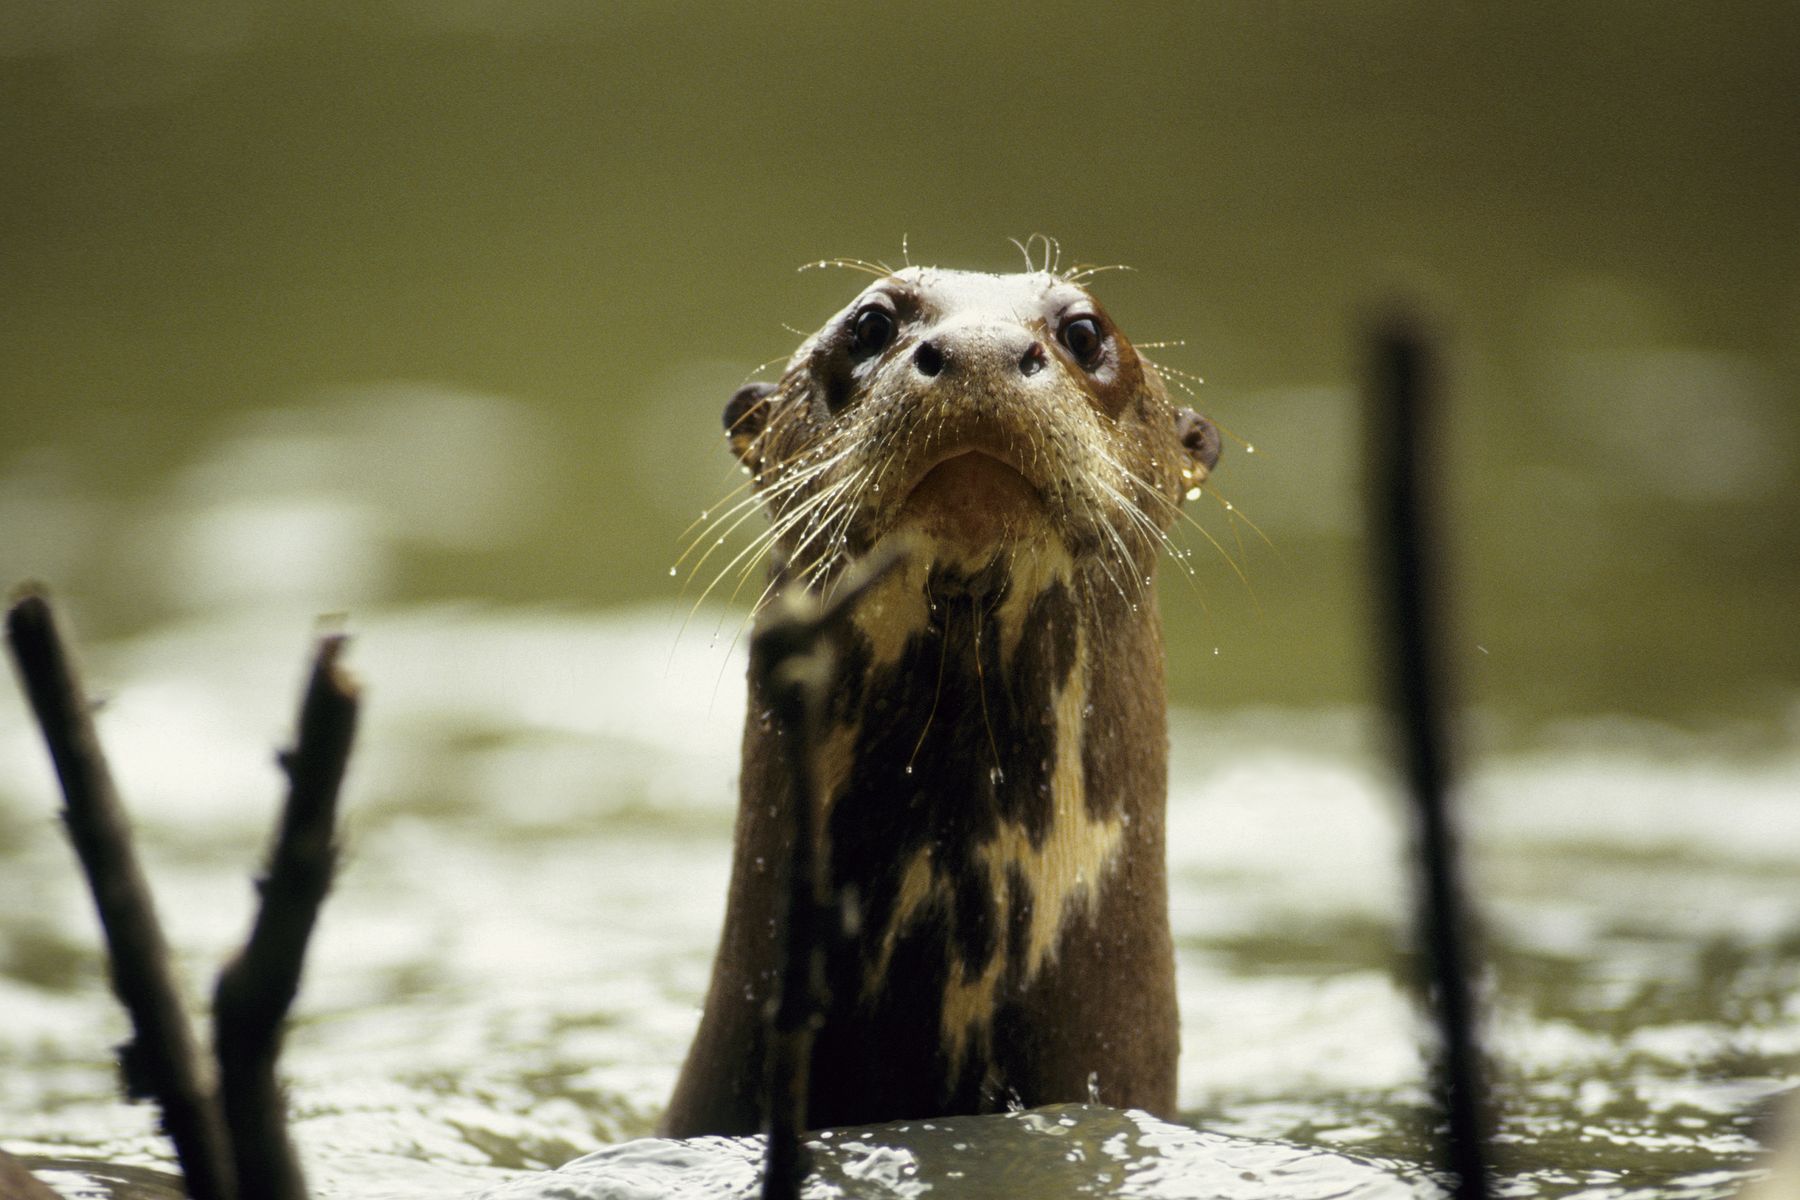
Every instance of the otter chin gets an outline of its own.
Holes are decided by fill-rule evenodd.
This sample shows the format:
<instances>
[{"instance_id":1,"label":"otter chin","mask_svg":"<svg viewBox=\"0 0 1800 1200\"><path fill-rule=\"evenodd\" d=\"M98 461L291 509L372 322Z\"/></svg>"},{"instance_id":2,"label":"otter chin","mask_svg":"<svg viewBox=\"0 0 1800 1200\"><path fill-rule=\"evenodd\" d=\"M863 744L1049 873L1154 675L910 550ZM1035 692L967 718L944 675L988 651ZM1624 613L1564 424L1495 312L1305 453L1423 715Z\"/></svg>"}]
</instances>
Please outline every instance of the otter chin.
<instances>
[{"instance_id":1,"label":"otter chin","mask_svg":"<svg viewBox=\"0 0 1800 1200\"><path fill-rule=\"evenodd\" d=\"M930 468L910 490L900 508L901 520L926 535L951 544L967 554L977 554L1027 538L1034 527L1047 527L1045 504L1034 486L1013 466L983 451L972 449L954 453Z\"/></svg>"},{"instance_id":2,"label":"otter chin","mask_svg":"<svg viewBox=\"0 0 1800 1200\"><path fill-rule=\"evenodd\" d=\"M816 854L843 921L824 954L825 1005L808 1078L808 1125L848 1125L1086 1100L1173 1114L1179 1038L1164 854L1167 742L1161 633L1152 580L1181 501L1208 478L1220 455L1216 427L1170 399L1164 382L1076 276L1039 271L1010 276L913 267L881 276L800 345L777 383L743 387L726 404L726 433L771 522L770 594L794 588L821 594L875 546L898 543L909 553L856 607L836 649L840 672L814 750ZM751 1133L763 1124L764 1009L776 974L776 898L795 828L786 758L754 682L746 720L732 875L724 927L700 1024L662 1126L671 1135Z\"/></svg>"}]
</instances>

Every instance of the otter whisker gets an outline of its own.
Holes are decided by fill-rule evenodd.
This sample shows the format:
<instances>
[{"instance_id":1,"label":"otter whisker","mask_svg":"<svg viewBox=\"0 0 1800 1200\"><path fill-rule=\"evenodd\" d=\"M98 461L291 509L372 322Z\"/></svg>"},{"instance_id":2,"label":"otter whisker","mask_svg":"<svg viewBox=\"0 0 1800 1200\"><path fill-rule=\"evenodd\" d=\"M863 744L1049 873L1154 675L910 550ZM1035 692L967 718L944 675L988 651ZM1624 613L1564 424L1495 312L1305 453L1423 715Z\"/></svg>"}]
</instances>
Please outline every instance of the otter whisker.
<instances>
[{"instance_id":1,"label":"otter whisker","mask_svg":"<svg viewBox=\"0 0 1800 1200\"><path fill-rule=\"evenodd\" d=\"M1125 516L1150 536L1151 540L1172 548L1165 530L1144 511L1142 502L1135 498L1126 496L1108 480L1097 477L1095 482L1113 501ZM1127 467L1105 447L1095 447L1095 454L1117 474L1119 478L1136 490L1139 494L1167 502L1160 489Z\"/></svg>"},{"instance_id":2,"label":"otter whisker","mask_svg":"<svg viewBox=\"0 0 1800 1200\"><path fill-rule=\"evenodd\" d=\"M997 776L1002 769L1001 758L989 708L981 642L982 613L979 599L970 597L970 612L973 625L973 654L977 680L977 690L984 723L993 759L993 769ZM993 782L999 782L1001 777L997 777Z\"/></svg>"},{"instance_id":3,"label":"otter whisker","mask_svg":"<svg viewBox=\"0 0 1800 1200\"><path fill-rule=\"evenodd\" d=\"M748 556L772 545L806 512L830 501L832 494L829 490L804 502L796 515L759 536L730 560L714 577L696 601L692 611L696 611L726 576ZM696 572L701 564L697 563L695 568Z\"/></svg>"},{"instance_id":4,"label":"otter whisker","mask_svg":"<svg viewBox=\"0 0 1800 1200\"><path fill-rule=\"evenodd\" d=\"M683 537L703 521L711 522L691 540L669 569L672 576L703 545L708 548L688 570L681 583L680 595L685 596L707 561L739 527L776 497L805 483L813 472L800 473L738 499L719 512L717 504L702 513L684 532ZM670 665L674 660L675 648L708 595L730 570L729 563L715 577L684 615L676 633L675 644L671 646ZM764 530L751 540L744 553L767 547L775 531ZM728 501L756 483L752 479L731 490L720 502ZM750 562L752 569L762 556L758 554Z\"/></svg>"},{"instance_id":5,"label":"otter whisker","mask_svg":"<svg viewBox=\"0 0 1800 1200\"><path fill-rule=\"evenodd\" d=\"M1160 361L1150 363L1158 373L1164 375L1172 375L1196 385L1205 386L1205 380L1201 375ZM1183 346L1187 344L1182 339L1161 343L1145 343L1154 346Z\"/></svg>"},{"instance_id":6,"label":"otter whisker","mask_svg":"<svg viewBox=\"0 0 1800 1200\"><path fill-rule=\"evenodd\" d=\"M1208 542L1245 586L1249 587L1250 581L1244 568L1237 559L1233 557L1213 534L1183 510L1177 514L1185 523L1196 531Z\"/></svg>"},{"instance_id":7,"label":"otter whisker","mask_svg":"<svg viewBox=\"0 0 1800 1200\"><path fill-rule=\"evenodd\" d=\"M770 407L777 392L772 392L763 396L740 413L726 425L727 436L737 433L739 427L763 410ZM745 381L746 387L754 376L760 373L769 365L765 363L757 367Z\"/></svg>"},{"instance_id":8,"label":"otter whisker","mask_svg":"<svg viewBox=\"0 0 1800 1200\"><path fill-rule=\"evenodd\" d=\"M1256 454L1256 448L1254 444L1230 427L1220 422L1214 421L1214 424L1221 434L1244 448L1246 454Z\"/></svg>"},{"instance_id":9,"label":"otter whisker","mask_svg":"<svg viewBox=\"0 0 1800 1200\"><path fill-rule=\"evenodd\" d=\"M786 362L788 355L782 354L761 363L751 370L740 382L740 387L753 382L756 376L760 375L771 368ZM806 336L803 332L800 336Z\"/></svg>"},{"instance_id":10,"label":"otter whisker","mask_svg":"<svg viewBox=\"0 0 1800 1200\"><path fill-rule=\"evenodd\" d=\"M744 480L737 485L704 510L677 535L677 540L685 540L701 525L711 519L718 506L731 501L745 490L754 486L752 480ZM691 552L697 542L689 545L683 556ZM674 565L679 566L682 559L678 558ZM756 497L751 497L753 504Z\"/></svg>"},{"instance_id":11,"label":"otter whisker","mask_svg":"<svg viewBox=\"0 0 1800 1200\"><path fill-rule=\"evenodd\" d=\"M1190 588L1204 607L1205 599L1198 586L1198 573L1190 561L1190 555L1168 530L1140 509L1129 513L1133 520L1175 563L1189 583ZM1147 496L1154 499L1164 511L1179 516L1185 516L1176 505L1160 492L1145 486L1141 481L1137 481ZM1233 561L1226 555L1228 564Z\"/></svg>"},{"instance_id":12,"label":"otter whisker","mask_svg":"<svg viewBox=\"0 0 1800 1200\"><path fill-rule=\"evenodd\" d=\"M849 560L847 540L847 532L854 515L854 510L844 512L834 523L825 528L823 544L828 549L807 571L804 581L807 587L822 591L828 603L842 567L846 566Z\"/></svg>"},{"instance_id":13,"label":"otter whisker","mask_svg":"<svg viewBox=\"0 0 1800 1200\"><path fill-rule=\"evenodd\" d=\"M726 599L727 604L735 603L745 585L753 576L756 570L766 562L779 542L785 527L776 524L762 534L746 549L748 555L737 571L736 582ZM718 574L719 581L732 572L732 564L727 564Z\"/></svg>"},{"instance_id":14,"label":"otter whisker","mask_svg":"<svg viewBox=\"0 0 1800 1200\"><path fill-rule=\"evenodd\" d=\"M736 602L744 587L759 566L768 560L770 553L778 543L777 530L773 529L754 547L757 552L747 560L737 574L737 580L726 601L728 605ZM749 623L760 613L786 577L782 571L771 571L767 582L740 620L727 647L727 653L734 647ZM724 620L723 616L715 631L715 638L722 631ZM720 580L729 571L729 567L720 573Z\"/></svg>"},{"instance_id":15,"label":"otter whisker","mask_svg":"<svg viewBox=\"0 0 1800 1200\"><path fill-rule=\"evenodd\" d=\"M808 502L808 527L793 548L792 558L797 561L814 541L824 534L823 550L817 562L802 570L802 580L809 588L837 557L829 548L854 514L853 506L839 503L843 495L860 484L869 474L869 468L862 468L850 476L835 483L818 497ZM823 522L817 518L821 511L825 516ZM819 500L827 500L828 504L820 505Z\"/></svg>"},{"instance_id":16,"label":"otter whisker","mask_svg":"<svg viewBox=\"0 0 1800 1200\"><path fill-rule=\"evenodd\" d=\"M1166 528L1149 516L1142 503L1133 501L1124 503L1126 516L1155 542L1179 561L1178 546ZM1179 506L1151 483L1120 464L1115 464L1123 475L1138 491L1141 496L1154 501L1165 511L1174 514L1180 514ZM1192 571L1183 564L1185 570Z\"/></svg>"},{"instance_id":17,"label":"otter whisker","mask_svg":"<svg viewBox=\"0 0 1800 1200\"><path fill-rule=\"evenodd\" d=\"M867 468L862 468L850 475L836 480L790 509L784 510L776 522L775 532L777 539L782 539L804 524L799 538L792 547L791 559L799 559L824 530L840 516L844 506L838 502L853 489L867 472Z\"/></svg>"},{"instance_id":18,"label":"otter whisker","mask_svg":"<svg viewBox=\"0 0 1800 1200\"><path fill-rule=\"evenodd\" d=\"M1203 386L1206 382L1201 376L1169 365L1159 360L1153 360L1147 355L1140 354L1140 359L1191 399L1197 397L1196 386ZM1156 343L1137 343L1138 347L1179 346L1185 345L1184 341L1176 340Z\"/></svg>"},{"instance_id":19,"label":"otter whisker","mask_svg":"<svg viewBox=\"0 0 1800 1200\"><path fill-rule=\"evenodd\" d=\"M1273 542L1260 526L1231 501L1218 494L1211 486L1202 489L1208 497L1223 508L1234 527L1239 521L1248 526L1268 548L1285 561L1286 557L1280 546ZM1223 553L1222 547L1191 513L1179 505L1162 497L1163 502L1173 514L1178 522L1197 531ZM1239 543L1240 549L1244 554L1244 561L1248 562L1247 553L1240 536ZM1234 561L1226 556L1228 562Z\"/></svg>"},{"instance_id":20,"label":"otter whisker","mask_svg":"<svg viewBox=\"0 0 1800 1200\"><path fill-rule=\"evenodd\" d=\"M677 569L701 546L710 542L715 545L714 536L733 517L747 512L753 514L767 503L769 491L757 492L737 500L721 511L710 509L704 512L683 533L684 537L703 521L711 522L690 541L687 547L672 565L672 570ZM742 522L740 518L723 531L727 537ZM738 488L721 499L721 503L729 501L744 489ZM694 571L701 564L695 563Z\"/></svg>"},{"instance_id":21,"label":"otter whisker","mask_svg":"<svg viewBox=\"0 0 1800 1200\"><path fill-rule=\"evenodd\" d=\"M797 474L735 503L719 516L695 539L674 565L677 569L701 544L707 544L708 548L690 569L688 577L691 581L715 550L739 527L753 516L760 506L768 506L773 499L799 488L826 467L822 465ZM730 525L719 532L728 520Z\"/></svg>"},{"instance_id":22,"label":"otter whisker","mask_svg":"<svg viewBox=\"0 0 1800 1200\"><path fill-rule=\"evenodd\" d=\"M759 472L741 481L680 532L678 539L686 538L699 525L709 519L710 514L717 509L720 504L727 503L747 489L755 488L761 484L763 475ZM749 444L752 451L759 450L763 441L779 424L786 414L778 413L767 426L754 437ZM735 431L739 424L770 403L769 398L764 398L725 427L728 435ZM753 374L761 372L765 367L759 367ZM691 553L694 547L690 544L687 553ZM679 566L682 560L678 559L675 565ZM748 474L749 470L747 465L743 468Z\"/></svg>"},{"instance_id":23,"label":"otter whisker","mask_svg":"<svg viewBox=\"0 0 1800 1200\"><path fill-rule=\"evenodd\" d=\"M838 257L818 260L803 264L796 270L803 272L816 269L835 268L852 270L871 275L879 279L885 279L895 274L894 270L883 263L866 261L859 259Z\"/></svg>"},{"instance_id":24,"label":"otter whisker","mask_svg":"<svg viewBox=\"0 0 1800 1200\"><path fill-rule=\"evenodd\" d=\"M1241 557L1247 562L1248 557L1239 525L1236 521L1230 521L1230 525ZM1254 585L1246 578L1245 586L1251 598L1252 604L1258 613L1262 615L1262 607Z\"/></svg>"},{"instance_id":25,"label":"otter whisker","mask_svg":"<svg viewBox=\"0 0 1800 1200\"><path fill-rule=\"evenodd\" d=\"M1079 284L1099 274L1111 271L1135 271L1134 267L1124 264L1086 265L1078 264L1066 275L1061 277L1067 282ZM1134 345L1155 345L1155 343L1134 343Z\"/></svg>"},{"instance_id":26,"label":"otter whisker","mask_svg":"<svg viewBox=\"0 0 1800 1200\"><path fill-rule=\"evenodd\" d=\"M1222 544L1181 505L1121 465L1115 463L1119 470L1132 479L1167 512L1176 520L1190 526L1208 540L1246 585L1250 582L1238 561L1226 552ZM1220 498L1213 489L1207 487L1206 492L1229 512L1237 516L1243 516L1231 503ZM1273 549L1279 551L1248 517L1242 519ZM1165 543L1172 552L1177 548L1173 540L1165 535Z\"/></svg>"},{"instance_id":27,"label":"otter whisker","mask_svg":"<svg viewBox=\"0 0 1800 1200\"><path fill-rule=\"evenodd\" d=\"M1281 550L1260 528L1254 521L1231 501L1208 488L1208 493L1215 502L1220 504L1234 521L1240 521L1249 526L1264 543L1278 555L1283 554Z\"/></svg>"},{"instance_id":28,"label":"otter whisker","mask_svg":"<svg viewBox=\"0 0 1800 1200\"><path fill-rule=\"evenodd\" d=\"M950 640L947 636L940 639L941 647L936 681L934 685L932 702L921 730L906 764L905 773L911 775L919 753L925 742L938 710L942 695L945 668L948 658Z\"/></svg>"},{"instance_id":29,"label":"otter whisker","mask_svg":"<svg viewBox=\"0 0 1800 1200\"><path fill-rule=\"evenodd\" d=\"M715 690L722 682L725 665L745 632L781 583L781 575L777 572L771 572L770 578L762 591L740 619L727 643L725 652L722 657L720 678L715 682ZM723 625L723 620L715 630L715 637L722 631ZM738 591L734 588L731 598L734 602Z\"/></svg>"},{"instance_id":30,"label":"otter whisker","mask_svg":"<svg viewBox=\"0 0 1800 1200\"><path fill-rule=\"evenodd\" d=\"M1120 563L1129 561L1129 552L1117 530L1107 522L1101 520L1099 527L1117 550ZM1101 570L1111 582L1121 601L1129 604L1130 600L1123 586L1109 564L1106 555L1100 555L1096 560Z\"/></svg>"},{"instance_id":31,"label":"otter whisker","mask_svg":"<svg viewBox=\"0 0 1800 1200\"><path fill-rule=\"evenodd\" d=\"M736 585L728 598L735 601L754 571L772 548L804 523L803 535L794 549L794 554L801 554L821 528L821 514L828 520L846 492L855 487L866 471L858 471L843 479L833 480L796 504L787 504L787 498L837 466L853 452L852 444L834 444L829 438L800 456L811 461L763 493L769 502L770 528L718 573L715 583L729 574L743 560ZM761 608L770 594L765 590L752 607L752 614Z\"/></svg>"},{"instance_id":32,"label":"otter whisker","mask_svg":"<svg viewBox=\"0 0 1800 1200\"><path fill-rule=\"evenodd\" d=\"M1028 274L1035 272L1036 268L1027 244L1014 237L1007 238L1021 253L1025 271Z\"/></svg>"}]
</instances>

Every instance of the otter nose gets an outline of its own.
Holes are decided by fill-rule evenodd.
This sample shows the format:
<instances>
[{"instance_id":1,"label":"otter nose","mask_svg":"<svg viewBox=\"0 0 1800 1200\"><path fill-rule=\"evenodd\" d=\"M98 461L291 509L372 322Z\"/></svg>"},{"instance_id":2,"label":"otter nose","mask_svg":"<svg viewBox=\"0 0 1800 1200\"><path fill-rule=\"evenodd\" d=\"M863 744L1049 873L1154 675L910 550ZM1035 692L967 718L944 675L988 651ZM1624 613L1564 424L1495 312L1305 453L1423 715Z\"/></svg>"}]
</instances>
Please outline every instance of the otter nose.
<instances>
[{"instance_id":1,"label":"otter nose","mask_svg":"<svg viewBox=\"0 0 1800 1200\"><path fill-rule=\"evenodd\" d=\"M1024 328L963 327L936 330L921 339L915 348L912 358L915 369L928 378L963 373L1003 375L1015 371L1026 378L1037 374L1047 365L1048 357L1044 345Z\"/></svg>"}]
</instances>

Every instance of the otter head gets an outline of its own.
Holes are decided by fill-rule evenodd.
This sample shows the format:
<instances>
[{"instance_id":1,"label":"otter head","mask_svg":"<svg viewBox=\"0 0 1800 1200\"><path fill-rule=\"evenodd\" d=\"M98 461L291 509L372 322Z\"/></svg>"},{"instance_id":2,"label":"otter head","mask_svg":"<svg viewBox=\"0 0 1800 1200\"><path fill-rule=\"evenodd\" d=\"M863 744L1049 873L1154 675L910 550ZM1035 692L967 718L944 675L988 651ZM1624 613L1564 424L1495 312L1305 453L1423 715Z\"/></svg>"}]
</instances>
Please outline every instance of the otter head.
<instances>
[{"instance_id":1,"label":"otter head","mask_svg":"<svg viewBox=\"0 0 1800 1200\"><path fill-rule=\"evenodd\" d=\"M726 407L725 424L732 448L753 477L775 524L779 568L817 587L884 536L901 535L922 541L927 557L974 579L1000 562L1042 557L1091 562L1123 588L1147 576L1182 499L1207 478L1220 456L1218 430L1197 412L1171 404L1165 385L1085 287L1047 271L1005 276L909 267L874 282L798 349L778 384L755 383L738 390Z\"/></svg>"}]
</instances>

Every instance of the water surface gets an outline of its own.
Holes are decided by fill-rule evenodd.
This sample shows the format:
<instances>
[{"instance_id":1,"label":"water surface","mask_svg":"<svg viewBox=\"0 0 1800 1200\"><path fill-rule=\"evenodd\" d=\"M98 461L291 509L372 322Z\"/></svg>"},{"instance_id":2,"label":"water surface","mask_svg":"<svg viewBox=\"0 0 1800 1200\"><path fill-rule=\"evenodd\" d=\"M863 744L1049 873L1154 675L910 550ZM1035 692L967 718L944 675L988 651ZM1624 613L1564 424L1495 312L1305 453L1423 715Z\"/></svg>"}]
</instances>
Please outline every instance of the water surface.
<instances>
[{"instance_id":1,"label":"water surface","mask_svg":"<svg viewBox=\"0 0 1800 1200\"><path fill-rule=\"evenodd\" d=\"M723 906L743 671L735 617L707 610L686 627L667 608L588 612L466 605L376 609L353 620L352 665L368 684L368 716L346 796L345 871L324 912L285 1058L297 1136L320 1195L376 1197L467 1192L517 1179L652 1131L695 1023ZM1623 720L1551 727L1480 759L1465 802L1491 969L1485 980L1509 1197L1729 1196L1754 1165L1756 1115L1795 1079L1800 1019L1800 755ZM1169 864L1183 1019L1182 1121L1236 1148L1326 1152L1346 1189L1360 1177L1415 1188L1428 1153L1418 1020L1409 1000L1401 821L1359 711L1178 711L1174 717ZM286 612L246 610L92 648L89 683L109 698L100 719L192 994L199 995L249 919L249 874L280 788L270 749L287 735L306 640ZM14 695L0 700L0 1126L11 1151L166 1166L149 1110L118 1102L108 1052L125 1027L106 991L90 905L54 823L51 774ZM1193 1165L1199 1142L1133 1160Z\"/></svg>"}]
</instances>

